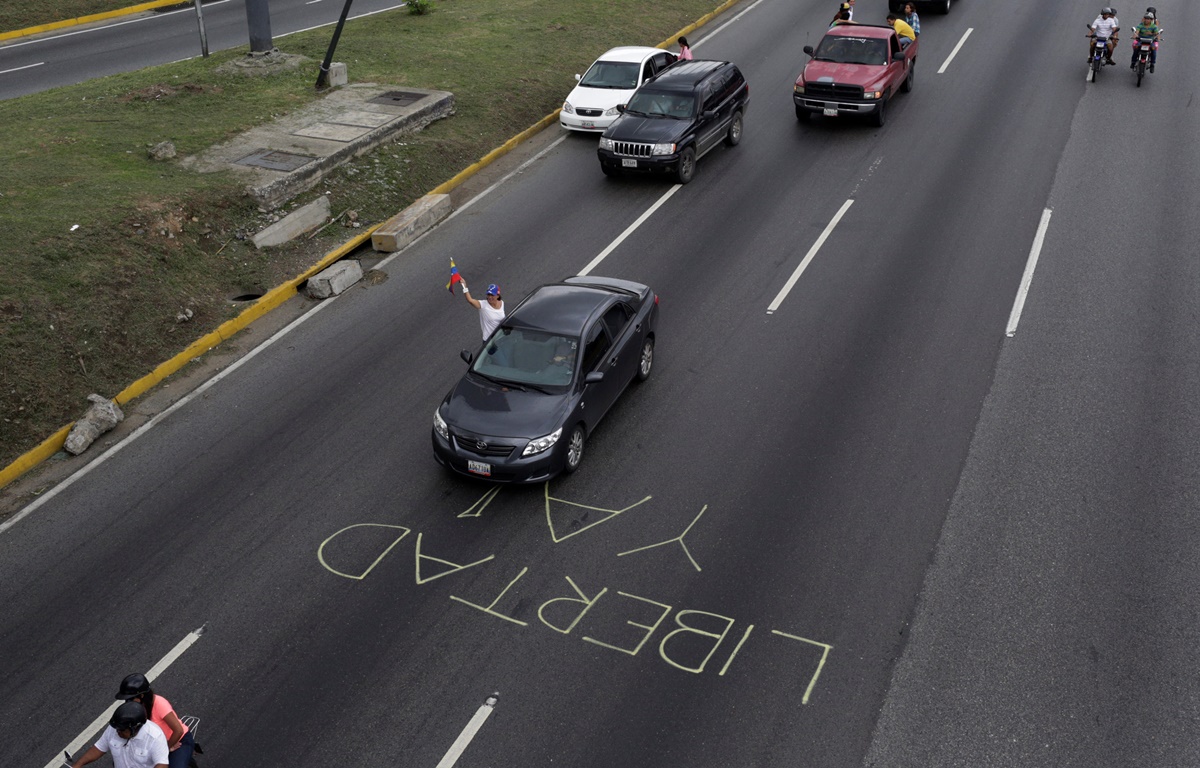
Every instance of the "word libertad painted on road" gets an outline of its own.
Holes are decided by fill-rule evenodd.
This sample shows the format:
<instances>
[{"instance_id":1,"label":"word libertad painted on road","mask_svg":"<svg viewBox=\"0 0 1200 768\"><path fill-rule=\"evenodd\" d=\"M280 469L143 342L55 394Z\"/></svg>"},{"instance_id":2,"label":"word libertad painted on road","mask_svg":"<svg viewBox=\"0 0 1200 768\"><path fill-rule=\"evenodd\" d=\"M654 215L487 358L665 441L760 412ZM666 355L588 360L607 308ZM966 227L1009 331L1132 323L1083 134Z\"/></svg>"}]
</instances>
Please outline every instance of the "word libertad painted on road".
<instances>
[{"instance_id":1,"label":"word libertad painted on road","mask_svg":"<svg viewBox=\"0 0 1200 768\"><path fill-rule=\"evenodd\" d=\"M563 576L571 592L545 599L535 611L540 625L566 636L578 631L582 641L636 658L673 613L673 627L657 640L657 652L662 661L680 671L699 675L715 669L717 677L728 674L757 627L749 622L735 634L736 619L709 611L681 608L646 597L602 587L590 594L568 576ZM323 567L339 577L360 581L366 579L395 548L415 531L403 525L376 523L357 523L334 532L319 545L316 556ZM609 509L580 504L551 496L548 482L545 487L545 512L551 539L556 544L609 521L650 500L650 496L622 509ZM370 541L383 545L376 558L360 573L347 573L332 566L326 556L326 549L336 538L371 531ZM414 554L415 584L420 586L494 562L495 554L469 562L456 562L427 553L424 534L416 531ZM801 699L807 705L833 647L832 645L771 628L769 638L789 642L812 671ZM496 609L531 569L523 566L487 605L450 594L449 600L526 629L531 623ZM552 502L605 514L594 521L565 533L556 530L551 512ZM706 505L677 537L618 553L621 557L677 543L696 573L702 570L683 540L708 509ZM608 631L621 624L622 637L597 637L585 627L585 620L594 610L599 614L609 610ZM491 489L458 518L479 517L499 492L499 487ZM722 646L731 645L721 657L720 667L712 663ZM607 624L603 621L595 621L601 629Z\"/></svg>"}]
</instances>

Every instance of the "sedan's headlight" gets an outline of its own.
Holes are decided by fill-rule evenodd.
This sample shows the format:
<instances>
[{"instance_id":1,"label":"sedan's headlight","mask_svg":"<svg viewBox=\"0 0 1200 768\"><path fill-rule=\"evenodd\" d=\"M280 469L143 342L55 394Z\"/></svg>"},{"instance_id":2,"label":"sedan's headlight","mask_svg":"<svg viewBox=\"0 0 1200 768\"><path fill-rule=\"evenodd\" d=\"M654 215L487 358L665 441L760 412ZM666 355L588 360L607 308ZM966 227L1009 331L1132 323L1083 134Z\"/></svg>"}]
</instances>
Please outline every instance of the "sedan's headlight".
<instances>
[{"instance_id":1,"label":"sedan's headlight","mask_svg":"<svg viewBox=\"0 0 1200 768\"><path fill-rule=\"evenodd\" d=\"M449 431L446 423L440 415L440 408L435 410L433 424L434 431L445 440L449 440L450 438Z\"/></svg>"},{"instance_id":2,"label":"sedan's headlight","mask_svg":"<svg viewBox=\"0 0 1200 768\"><path fill-rule=\"evenodd\" d=\"M562 434L562 428L559 429L550 434L530 441L523 451L522 456L529 456L544 452L554 446Z\"/></svg>"},{"instance_id":3,"label":"sedan's headlight","mask_svg":"<svg viewBox=\"0 0 1200 768\"><path fill-rule=\"evenodd\" d=\"M602 113L607 117L611 117L616 116L621 113L619 107L615 106Z\"/></svg>"},{"instance_id":4,"label":"sedan's headlight","mask_svg":"<svg viewBox=\"0 0 1200 768\"><path fill-rule=\"evenodd\" d=\"M654 144L652 150L652 155L666 155L673 154L676 149L676 145L673 143L663 143L661 144Z\"/></svg>"},{"instance_id":5,"label":"sedan's headlight","mask_svg":"<svg viewBox=\"0 0 1200 768\"><path fill-rule=\"evenodd\" d=\"M574 108L569 101L564 101L562 108L562 112L569 114L575 114Z\"/></svg>"},{"instance_id":6,"label":"sedan's headlight","mask_svg":"<svg viewBox=\"0 0 1200 768\"><path fill-rule=\"evenodd\" d=\"M610 151L614 151L615 148L613 139L602 137L599 141L599 148Z\"/></svg>"}]
</instances>

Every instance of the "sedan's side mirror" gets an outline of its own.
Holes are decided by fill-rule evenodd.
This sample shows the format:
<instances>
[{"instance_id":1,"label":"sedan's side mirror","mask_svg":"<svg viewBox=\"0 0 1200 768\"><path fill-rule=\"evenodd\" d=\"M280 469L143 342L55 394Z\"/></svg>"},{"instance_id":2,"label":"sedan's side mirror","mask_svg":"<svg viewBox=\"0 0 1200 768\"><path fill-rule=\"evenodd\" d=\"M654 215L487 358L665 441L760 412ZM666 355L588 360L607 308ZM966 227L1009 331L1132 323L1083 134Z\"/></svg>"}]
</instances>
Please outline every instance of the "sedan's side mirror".
<instances>
[{"instance_id":1,"label":"sedan's side mirror","mask_svg":"<svg viewBox=\"0 0 1200 768\"><path fill-rule=\"evenodd\" d=\"M473 361L473 355L469 350L464 349L460 351L460 356L469 366Z\"/></svg>"},{"instance_id":2,"label":"sedan's side mirror","mask_svg":"<svg viewBox=\"0 0 1200 768\"><path fill-rule=\"evenodd\" d=\"M581 75L577 73L575 76L576 81L582 80L581 79Z\"/></svg>"},{"instance_id":3,"label":"sedan's side mirror","mask_svg":"<svg viewBox=\"0 0 1200 768\"><path fill-rule=\"evenodd\" d=\"M601 382L604 377L604 373L601 371L594 371L587 374L585 378L585 384L591 384Z\"/></svg>"},{"instance_id":4,"label":"sedan's side mirror","mask_svg":"<svg viewBox=\"0 0 1200 768\"><path fill-rule=\"evenodd\" d=\"M814 48L810 45L808 45L803 47L802 51L810 57L814 55Z\"/></svg>"}]
</instances>

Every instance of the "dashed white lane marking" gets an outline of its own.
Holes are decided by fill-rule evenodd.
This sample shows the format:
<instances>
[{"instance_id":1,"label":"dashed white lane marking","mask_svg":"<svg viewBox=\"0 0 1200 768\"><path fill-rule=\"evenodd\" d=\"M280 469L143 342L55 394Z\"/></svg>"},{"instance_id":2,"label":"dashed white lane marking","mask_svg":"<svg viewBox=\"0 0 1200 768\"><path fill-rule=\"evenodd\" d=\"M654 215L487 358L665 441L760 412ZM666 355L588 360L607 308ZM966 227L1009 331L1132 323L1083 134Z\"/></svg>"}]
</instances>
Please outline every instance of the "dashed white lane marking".
<instances>
[{"instance_id":1,"label":"dashed white lane marking","mask_svg":"<svg viewBox=\"0 0 1200 768\"><path fill-rule=\"evenodd\" d=\"M146 673L147 680L152 682L188 649L206 631L203 626L190 633L181 641ZM113 713L122 702L115 701L66 747L66 752L73 755L90 740L93 735L107 724ZM45 768L62 768L63 762L59 756L45 766Z\"/></svg>"},{"instance_id":2,"label":"dashed white lane marking","mask_svg":"<svg viewBox=\"0 0 1200 768\"><path fill-rule=\"evenodd\" d=\"M27 69L43 65L47 62L39 62L37 63L13 68L5 70L0 70L0 75Z\"/></svg>"},{"instance_id":3,"label":"dashed white lane marking","mask_svg":"<svg viewBox=\"0 0 1200 768\"><path fill-rule=\"evenodd\" d=\"M579 272L579 276L586 276L598 265L661 206L683 186L679 184L675 184L610 244L583 269Z\"/></svg>"},{"instance_id":4,"label":"dashed white lane marking","mask_svg":"<svg viewBox=\"0 0 1200 768\"><path fill-rule=\"evenodd\" d=\"M939 69L937 73L940 74L944 73L963 45L972 32L974 28L968 28L952 51Z\"/></svg>"},{"instance_id":5,"label":"dashed white lane marking","mask_svg":"<svg viewBox=\"0 0 1200 768\"><path fill-rule=\"evenodd\" d=\"M452 768L493 711L498 700L499 693L493 693L479 708L447 752L439 762L436 768Z\"/></svg>"},{"instance_id":6,"label":"dashed white lane marking","mask_svg":"<svg viewBox=\"0 0 1200 768\"><path fill-rule=\"evenodd\" d=\"M181 13L195 13L194 8L187 8L176 11L158 12L124 21L113 22L83 29L60 33L23 42L9 44L3 47L7 49L36 44L72 36L111 29L116 27L162 19ZM221 5L232 0L216 0L205 4L206 9L212 6Z\"/></svg>"},{"instance_id":7,"label":"dashed white lane marking","mask_svg":"<svg viewBox=\"0 0 1200 768\"><path fill-rule=\"evenodd\" d=\"M1024 273L1013 306L1006 331L1006 336L1011 337L1015 334L1031 284L1050 221L1052 213L1051 209L1046 208L1043 212L1028 258Z\"/></svg>"},{"instance_id":8,"label":"dashed white lane marking","mask_svg":"<svg viewBox=\"0 0 1200 768\"><path fill-rule=\"evenodd\" d=\"M844 215L854 203L854 199L848 199L842 206L810 249L804 258L768 308L766 313L771 314L778 309L816 254Z\"/></svg>"}]
</instances>

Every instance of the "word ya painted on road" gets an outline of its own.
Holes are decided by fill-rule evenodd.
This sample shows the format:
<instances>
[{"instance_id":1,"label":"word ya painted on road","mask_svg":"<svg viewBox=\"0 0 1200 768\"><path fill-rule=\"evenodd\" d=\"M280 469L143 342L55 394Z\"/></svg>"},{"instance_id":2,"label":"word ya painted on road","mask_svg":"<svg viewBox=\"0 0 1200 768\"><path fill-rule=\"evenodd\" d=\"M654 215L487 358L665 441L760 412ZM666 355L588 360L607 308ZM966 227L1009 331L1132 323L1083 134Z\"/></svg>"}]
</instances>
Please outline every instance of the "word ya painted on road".
<instances>
[{"instance_id":1,"label":"word ya painted on road","mask_svg":"<svg viewBox=\"0 0 1200 768\"><path fill-rule=\"evenodd\" d=\"M718 676L725 676L744 652L757 626L749 624L735 633L736 619L713 612L693 609L676 609L673 605L623 591L612 591L605 586L590 596L568 576L564 577L574 594L546 598L535 612L539 624L563 635L571 635L602 648L635 657L647 647L655 647L661 660L677 670L698 675L714 669ZM404 526L366 523L346 527L326 539L318 549L318 560L328 571L346 579L363 580L412 530ZM341 534L361 528L386 529L393 537L369 566L357 575L334 569L325 558L326 546ZM458 563L423 552L423 534L417 533L414 561L415 581L418 586L484 565L496 558L492 555L472 562ZM807 704L833 646L772 628L767 638L788 641L805 652L802 659L813 668L800 702ZM530 627L530 622L498 608L510 593L519 593L518 584L530 570L526 566L487 604L450 594L452 601L517 626ZM673 625L663 626L671 616Z\"/></svg>"}]
</instances>

